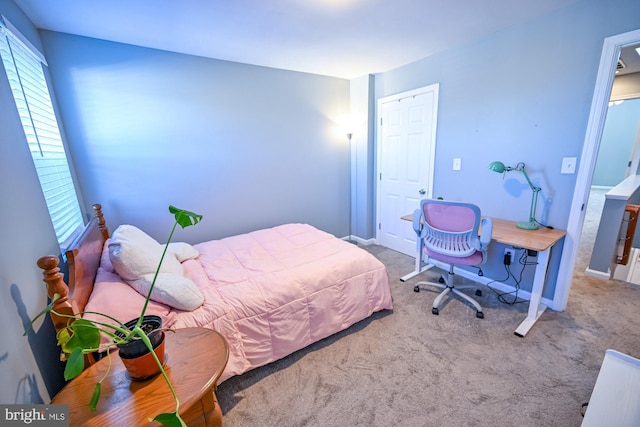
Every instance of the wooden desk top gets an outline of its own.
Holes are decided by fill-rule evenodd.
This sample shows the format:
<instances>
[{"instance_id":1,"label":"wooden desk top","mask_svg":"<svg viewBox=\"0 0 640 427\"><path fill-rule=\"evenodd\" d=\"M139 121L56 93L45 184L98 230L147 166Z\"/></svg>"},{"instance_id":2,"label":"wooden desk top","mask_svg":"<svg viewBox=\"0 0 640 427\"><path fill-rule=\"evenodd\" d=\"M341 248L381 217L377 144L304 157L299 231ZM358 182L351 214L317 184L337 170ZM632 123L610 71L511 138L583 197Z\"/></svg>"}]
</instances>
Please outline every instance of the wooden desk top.
<instances>
[{"instance_id":1,"label":"wooden desk top","mask_svg":"<svg viewBox=\"0 0 640 427\"><path fill-rule=\"evenodd\" d=\"M115 426L160 425L156 423L150 424L147 420L162 412L173 412L176 404L162 375L158 375L146 381L131 381L127 378L125 369L117 353L111 353L111 371L102 384L102 394L96 412L91 412L88 407L96 382L103 376L109 361L107 357L83 371L79 376L67 384L55 397L51 403L69 405L70 426ZM181 414L187 411L207 393L212 393L217 381L225 368L228 358L228 345L223 336L213 330L201 328L186 328L166 333L166 371L179 397Z\"/></svg>"},{"instance_id":2,"label":"wooden desk top","mask_svg":"<svg viewBox=\"0 0 640 427\"><path fill-rule=\"evenodd\" d=\"M519 248L524 248L539 251L547 250L566 235L566 231L557 229L549 229L545 227L541 227L536 230L528 230L517 228L515 222L492 218L493 226L492 239L500 243L507 244Z\"/></svg>"},{"instance_id":3,"label":"wooden desk top","mask_svg":"<svg viewBox=\"0 0 640 427\"><path fill-rule=\"evenodd\" d=\"M548 249L560 240L566 235L566 231L558 229L549 229L542 227L536 230L528 230L517 228L515 222L495 218L491 218L493 223L492 240L519 248L523 248L538 251L543 251ZM413 214L403 215L402 219L408 221L413 221Z\"/></svg>"}]
</instances>

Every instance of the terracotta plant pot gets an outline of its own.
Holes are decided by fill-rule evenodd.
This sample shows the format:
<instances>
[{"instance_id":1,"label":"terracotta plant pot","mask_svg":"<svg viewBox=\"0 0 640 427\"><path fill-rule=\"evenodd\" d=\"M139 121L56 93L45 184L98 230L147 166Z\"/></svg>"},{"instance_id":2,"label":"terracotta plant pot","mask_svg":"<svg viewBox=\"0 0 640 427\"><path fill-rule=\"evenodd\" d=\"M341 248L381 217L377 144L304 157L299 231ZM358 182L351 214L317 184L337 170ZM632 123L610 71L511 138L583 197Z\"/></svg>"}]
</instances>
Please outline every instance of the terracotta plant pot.
<instances>
[{"instance_id":1,"label":"terracotta plant pot","mask_svg":"<svg viewBox=\"0 0 640 427\"><path fill-rule=\"evenodd\" d=\"M156 375L161 371L156 361L151 353L147 351L147 353L141 356L133 358L128 358L124 357L120 354L121 359L128 373L131 380L138 381L144 380ZM154 352L160 361L161 364L164 364L165 348L164 331L160 331L155 335L160 335L161 339L157 347L154 347Z\"/></svg>"},{"instance_id":2,"label":"terracotta plant pot","mask_svg":"<svg viewBox=\"0 0 640 427\"><path fill-rule=\"evenodd\" d=\"M119 355L132 380L143 380L153 376L159 373L160 369L153 356L141 339L135 339L126 344L118 345L119 351ZM165 334L160 329L162 322L160 317L150 315L143 318L142 329L146 331L154 350L154 352L162 364L164 364L165 354ZM133 327L137 321L137 318L124 324L128 327Z\"/></svg>"}]
</instances>

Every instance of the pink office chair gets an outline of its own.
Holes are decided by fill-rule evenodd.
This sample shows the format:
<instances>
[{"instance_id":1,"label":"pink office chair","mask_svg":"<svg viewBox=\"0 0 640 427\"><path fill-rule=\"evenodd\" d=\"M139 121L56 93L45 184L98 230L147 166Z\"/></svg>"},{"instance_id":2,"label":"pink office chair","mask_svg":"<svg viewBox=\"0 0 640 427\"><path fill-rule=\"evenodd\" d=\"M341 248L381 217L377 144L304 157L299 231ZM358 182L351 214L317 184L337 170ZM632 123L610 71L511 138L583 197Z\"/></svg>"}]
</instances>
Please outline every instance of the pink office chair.
<instances>
[{"instance_id":1,"label":"pink office chair","mask_svg":"<svg viewBox=\"0 0 640 427\"><path fill-rule=\"evenodd\" d=\"M440 283L428 282L418 282L414 288L414 292L419 292L422 285L432 286L443 290L435 299L433 303L432 314L439 315L439 307L445 296L452 292L471 304L477 310L476 317L484 318L482 308L478 302L460 290L464 289L475 288L474 286L461 286L455 287L453 283L455 265L468 266L479 266L486 262L486 250L491 240L492 228L492 222L490 218L482 218L479 208L472 204L440 200L425 199L421 201L421 209L414 211L413 226L418 236L418 243L419 247L429 259L437 260L449 264L448 274L441 276ZM481 295L481 291L477 288L476 295ZM479 237L479 229L482 222L481 234Z\"/></svg>"}]
</instances>

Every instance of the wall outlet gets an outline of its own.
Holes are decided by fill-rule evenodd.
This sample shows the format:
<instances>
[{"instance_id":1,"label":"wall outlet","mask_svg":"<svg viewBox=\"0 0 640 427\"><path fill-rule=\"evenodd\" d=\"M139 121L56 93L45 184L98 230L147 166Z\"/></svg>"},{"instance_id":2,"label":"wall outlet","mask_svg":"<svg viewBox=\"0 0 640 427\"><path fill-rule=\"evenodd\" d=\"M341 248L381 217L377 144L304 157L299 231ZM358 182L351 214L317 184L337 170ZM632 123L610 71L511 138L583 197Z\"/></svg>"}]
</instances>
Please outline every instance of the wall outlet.
<instances>
[{"instance_id":1,"label":"wall outlet","mask_svg":"<svg viewBox=\"0 0 640 427\"><path fill-rule=\"evenodd\" d=\"M452 170L457 171L461 170L461 158L453 158L452 166Z\"/></svg>"},{"instance_id":2,"label":"wall outlet","mask_svg":"<svg viewBox=\"0 0 640 427\"><path fill-rule=\"evenodd\" d=\"M509 248L505 248L504 253L504 265L511 265L513 262L514 253L513 249Z\"/></svg>"}]
</instances>

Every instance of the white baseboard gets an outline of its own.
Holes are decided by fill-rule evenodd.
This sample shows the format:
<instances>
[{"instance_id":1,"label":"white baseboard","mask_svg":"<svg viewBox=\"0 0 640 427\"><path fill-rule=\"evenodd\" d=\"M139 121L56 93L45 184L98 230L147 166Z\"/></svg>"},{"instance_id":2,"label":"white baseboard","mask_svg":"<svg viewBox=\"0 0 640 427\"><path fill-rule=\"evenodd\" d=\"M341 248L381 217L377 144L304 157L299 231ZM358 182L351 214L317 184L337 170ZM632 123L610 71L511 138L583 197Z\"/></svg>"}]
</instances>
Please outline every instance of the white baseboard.
<instances>
[{"instance_id":1,"label":"white baseboard","mask_svg":"<svg viewBox=\"0 0 640 427\"><path fill-rule=\"evenodd\" d=\"M603 279L608 280L610 280L611 276L611 273L609 269L606 273L604 272L587 268L585 271L585 275L586 275Z\"/></svg>"},{"instance_id":2,"label":"white baseboard","mask_svg":"<svg viewBox=\"0 0 640 427\"><path fill-rule=\"evenodd\" d=\"M357 236L353 236L349 237L350 236L346 236L341 238L342 240L354 242L361 245L366 246L372 245L377 243L376 239L373 238L369 239L363 239Z\"/></svg>"}]
</instances>

